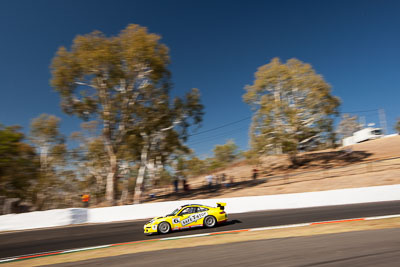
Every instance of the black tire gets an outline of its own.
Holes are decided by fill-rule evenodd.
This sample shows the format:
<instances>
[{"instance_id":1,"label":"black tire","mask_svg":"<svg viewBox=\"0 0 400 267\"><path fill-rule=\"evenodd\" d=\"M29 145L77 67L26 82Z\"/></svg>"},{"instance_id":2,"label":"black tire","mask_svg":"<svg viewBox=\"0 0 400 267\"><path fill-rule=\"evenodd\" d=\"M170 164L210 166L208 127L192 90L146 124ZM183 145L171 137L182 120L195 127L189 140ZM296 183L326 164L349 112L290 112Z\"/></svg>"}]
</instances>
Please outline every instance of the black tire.
<instances>
[{"instance_id":1,"label":"black tire","mask_svg":"<svg viewBox=\"0 0 400 267\"><path fill-rule=\"evenodd\" d=\"M170 232L170 230L171 228L169 223L167 222L161 222L158 226L158 232L161 234L168 234L166 233Z\"/></svg>"},{"instance_id":2,"label":"black tire","mask_svg":"<svg viewBox=\"0 0 400 267\"><path fill-rule=\"evenodd\" d=\"M204 222L203 223L206 228L211 228L215 226L217 222L215 217L213 216L208 216L204 218Z\"/></svg>"}]
</instances>

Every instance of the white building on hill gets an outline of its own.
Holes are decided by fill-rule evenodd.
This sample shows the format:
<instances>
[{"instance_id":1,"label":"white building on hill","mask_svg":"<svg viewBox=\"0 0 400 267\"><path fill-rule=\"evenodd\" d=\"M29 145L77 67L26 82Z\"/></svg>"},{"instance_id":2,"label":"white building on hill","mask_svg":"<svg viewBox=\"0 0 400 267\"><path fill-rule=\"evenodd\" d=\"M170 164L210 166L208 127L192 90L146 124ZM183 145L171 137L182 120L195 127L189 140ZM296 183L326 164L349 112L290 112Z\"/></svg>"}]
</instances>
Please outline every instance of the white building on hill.
<instances>
[{"instance_id":1,"label":"white building on hill","mask_svg":"<svg viewBox=\"0 0 400 267\"><path fill-rule=\"evenodd\" d=\"M376 139L383 137L382 129L380 128L367 127L354 133L353 134L352 136L342 139L342 144L343 146L347 146L366 141Z\"/></svg>"}]
</instances>

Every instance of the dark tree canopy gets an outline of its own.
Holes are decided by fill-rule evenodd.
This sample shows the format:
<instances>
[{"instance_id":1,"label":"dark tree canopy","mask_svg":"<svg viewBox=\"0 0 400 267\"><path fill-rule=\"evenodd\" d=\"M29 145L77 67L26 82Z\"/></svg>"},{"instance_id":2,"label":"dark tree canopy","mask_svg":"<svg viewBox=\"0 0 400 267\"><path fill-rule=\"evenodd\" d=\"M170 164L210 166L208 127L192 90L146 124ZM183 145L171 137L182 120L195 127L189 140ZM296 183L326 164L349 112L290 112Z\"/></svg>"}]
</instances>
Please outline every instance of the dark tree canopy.
<instances>
[{"instance_id":1,"label":"dark tree canopy","mask_svg":"<svg viewBox=\"0 0 400 267\"><path fill-rule=\"evenodd\" d=\"M39 163L38 158L33 147L23 141L24 139L24 134L20 132L20 127L16 126L10 126L6 127L0 124L0 195L8 197L17 197L23 199L29 197L29 189L33 183L37 180L39 172Z\"/></svg>"}]
</instances>

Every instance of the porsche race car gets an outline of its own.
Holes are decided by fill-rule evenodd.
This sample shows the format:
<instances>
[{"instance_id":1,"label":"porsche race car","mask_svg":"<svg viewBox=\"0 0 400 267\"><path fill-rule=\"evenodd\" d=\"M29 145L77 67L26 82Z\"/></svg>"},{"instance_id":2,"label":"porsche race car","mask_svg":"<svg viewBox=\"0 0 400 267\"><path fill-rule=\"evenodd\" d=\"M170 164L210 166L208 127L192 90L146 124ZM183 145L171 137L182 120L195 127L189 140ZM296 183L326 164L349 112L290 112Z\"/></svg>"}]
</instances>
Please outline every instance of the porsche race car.
<instances>
[{"instance_id":1,"label":"porsche race car","mask_svg":"<svg viewBox=\"0 0 400 267\"><path fill-rule=\"evenodd\" d=\"M191 204L182 206L176 209L171 213L163 217L156 217L144 225L144 234L148 235L157 233L161 234L165 234L172 231L196 227L205 227L209 228L213 227L217 224L227 221L227 215L224 210L227 203L217 203L217 207L212 207L204 205L198 204Z\"/></svg>"}]
</instances>

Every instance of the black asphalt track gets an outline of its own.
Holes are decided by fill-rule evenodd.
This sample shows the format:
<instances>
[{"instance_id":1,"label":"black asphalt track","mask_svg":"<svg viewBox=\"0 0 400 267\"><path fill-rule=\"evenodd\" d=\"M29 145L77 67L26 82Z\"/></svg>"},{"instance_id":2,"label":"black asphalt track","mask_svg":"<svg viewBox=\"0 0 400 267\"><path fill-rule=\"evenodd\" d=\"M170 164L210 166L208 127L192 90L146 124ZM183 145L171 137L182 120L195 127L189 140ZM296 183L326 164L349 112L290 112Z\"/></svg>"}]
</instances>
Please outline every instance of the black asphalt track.
<instances>
[{"instance_id":1,"label":"black asphalt track","mask_svg":"<svg viewBox=\"0 0 400 267\"><path fill-rule=\"evenodd\" d=\"M201 228L171 233L163 236L147 236L143 235L143 225L147 220L103 224L72 226L67 227L48 229L24 231L0 234L0 258L52 251L125 242L140 240L196 234L208 232L214 232L261 227L291 224L320 221L353 218L396 214L400 214L400 201L391 201L389 202L383 202L336 206L283 210L255 212L228 215L229 219L228 222L215 228L207 229Z\"/></svg>"},{"instance_id":2,"label":"black asphalt track","mask_svg":"<svg viewBox=\"0 0 400 267\"><path fill-rule=\"evenodd\" d=\"M76 266L95 267L108 266L117 266L121 267L128 266L202 266L291 266L354 266L399 266L400 260L400 251L399 247L400 237L400 229L383 229L376 230L362 231L301 237L273 239L192 247L188 248L163 250L131 254L53 265L59 267Z\"/></svg>"}]
</instances>

